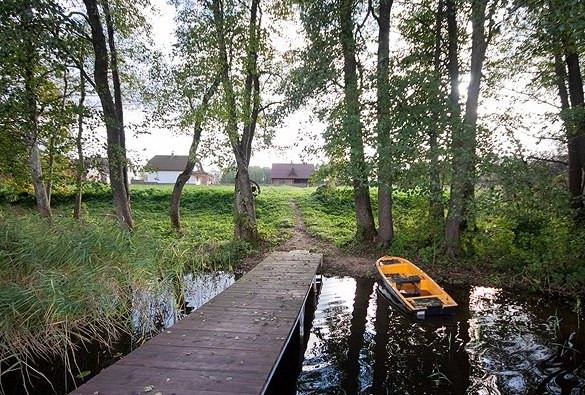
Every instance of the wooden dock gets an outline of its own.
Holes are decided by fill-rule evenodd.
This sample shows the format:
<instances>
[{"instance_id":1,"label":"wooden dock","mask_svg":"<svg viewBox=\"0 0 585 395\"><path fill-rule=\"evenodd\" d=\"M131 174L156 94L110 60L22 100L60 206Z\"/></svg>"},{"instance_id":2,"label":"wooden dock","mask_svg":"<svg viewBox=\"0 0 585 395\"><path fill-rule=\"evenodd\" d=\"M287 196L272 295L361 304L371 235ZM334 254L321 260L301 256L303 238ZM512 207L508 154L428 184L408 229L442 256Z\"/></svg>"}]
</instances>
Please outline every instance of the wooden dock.
<instances>
[{"instance_id":1,"label":"wooden dock","mask_svg":"<svg viewBox=\"0 0 585 395\"><path fill-rule=\"evenodd\" d=\"M156 394L160 395L183 394L264 394L290 340L303 335L304 308L308 296L314 288L316 272L322 260L322 255L302 251L274 252L235 283L210 301L97 375L71 394L107 395L114 394Z\"/></svg>"}]
</instances>

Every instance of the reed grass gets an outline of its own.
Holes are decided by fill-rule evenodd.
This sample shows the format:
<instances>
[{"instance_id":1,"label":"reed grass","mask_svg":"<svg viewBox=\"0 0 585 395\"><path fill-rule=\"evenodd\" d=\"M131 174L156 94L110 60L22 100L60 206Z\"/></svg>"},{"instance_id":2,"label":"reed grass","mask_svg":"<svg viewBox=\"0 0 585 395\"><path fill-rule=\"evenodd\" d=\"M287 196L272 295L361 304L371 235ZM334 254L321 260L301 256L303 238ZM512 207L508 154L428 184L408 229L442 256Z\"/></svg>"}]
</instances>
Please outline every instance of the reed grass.
<instances>
[{"instance_id":1,"label":"reed grass","mask_svg":"<svg viewBox=\"0 0 585 395\"><path fill-rule=\"evenodd\" d=\"M54 195L55 218L52 223L47 223L36 215L26 202L0 208L0 386L7 373L21 374L23 383L32 383L32 377L43 377L37 366L47 362L63 363L71 378L85 376L74 357L80 349L92 344L108 350L124 335L131 335L136 340L147 337L156 324L143 319L156 320L156 312L137 311L136 294L150 295L155 301L181 291L180 281L187 272L231 270L252 250L250 245L233 240L232 187L186 188L182 205L184 233L178 234L170 230L168 211L171 189L163 187L144 187L131 190L136 226L130 233L119 228L112 219L110 197L108 189L95 188L85 197L83 222L69 219L74 196ZM256 201L260 234L271 243L277 243L288 237L294 224L294 216L289 200L301 192L296 187L265 191ZM142 322L136 323L131 319L140 316Z\"/></svg>"},{"instance_id":2,"label":"reed grass","mask_svg":"<svg viewBox=\"0 0 585 395\"><path fill-rule=\"evenodd\" d=\"M43 375L34 368L42 361L62 361L72 378L81 374L72 357L80 347L96 343L107 350L124 334L132 334L141 328L133 328L130 322L133 296L137 291L153 295L169 289L187 272L214 268L218 269L231 266L245 247L236 243L216 244L207 249L185 237L169 240L148 238L143 234L125 232L109 220L96 223L82 223L58 217L51 225L33 214L14 214L3 212L0 216L0 366L0 378L11 371L20 371L25 382L32 376ZM150 323L140 323L146 327L155 327Z\"/></svg>"},{"instance_id":3,"label":"reed grass","mask_svg":"<svg viewBox=\"0 0 585 395\"><path fill-rule=\"evenodd\" d=\"M41 361L63 360L71 376L79 373L75 368L76 362L69 359L79 347L89 343L96 342L108 348L124 332L128 331L126 316L130 307L128 291L137 278L152 277L152 268L131 265L124 252L132 249L131 237L113 226L91 226L61 219L49 224L32 214L15 215L4 212L0 214L0 365L4 368L0 373L0 377L14 370L22 372L24 381L28 381L28 376L42 374L33 368Z\"/></svg>"}]
</instances>

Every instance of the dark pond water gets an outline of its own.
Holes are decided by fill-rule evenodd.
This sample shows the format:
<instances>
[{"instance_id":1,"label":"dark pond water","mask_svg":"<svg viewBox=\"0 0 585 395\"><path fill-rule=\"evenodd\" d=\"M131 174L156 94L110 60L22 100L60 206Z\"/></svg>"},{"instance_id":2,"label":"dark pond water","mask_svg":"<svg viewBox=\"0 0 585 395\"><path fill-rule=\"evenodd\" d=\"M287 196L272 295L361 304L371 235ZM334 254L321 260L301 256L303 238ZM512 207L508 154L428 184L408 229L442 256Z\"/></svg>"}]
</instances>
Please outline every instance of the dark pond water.
<instances>
[{"instance_id":1,"label":"dark pond water","mask_svg":"<svg viewBox=\"0 0 585 395\"><path fill-rule=\"evenodd\" d=\"M346 278L324 278L296 390L298 394L511 394L585 394L585 388L585 324L581 307L571 303L524 295L487 287L447 289L460 305L458 312L450 317L430 317L422 322L404 315L394 308L377 291L377 285L373 280Z\"/></svg>"},{"instance_id":2,"label":"dark pond water","mask_svg":"<svg viewBox=\"0 0 585 395\"><path fill-rule=\"evenodd\" d=\"M446 289L461 305L456 314L450 317L435 318L419 321L402 314L377 292L377 282L367 279L339 278L324 278L308 337L302 365L298 368L298 354L288 359L286 393L295 392L299 394L396 394L585 394L585 353L583 308L576 309L575 302L565 302L483 287ZM171 290L155 293L135 294L133 318L137 331L147 334L155 328L169 327L186 313L174 304ZM233 283L236 279L232 273L188 275L179 286L188 308L197 308ZM90 348L77 356L79 370L91 372L87 379L132 348L128 339L113 350ZM53 382L55 393L66 393L75 386L60 364L51 363L40 366L44 374ZM22 378L17 375L4 378L2 391L8 394L25 394ZM29 394L53 393L44 379L29 382Z\"/></svg>"},{"instance_id":3,"label":"dark pond water","mask_svg":"<svg viewBox=\"0 0 585 395\"><path fill-rule=\"evenodd\" d=\"M170 327L186 314L185 307L190 311L198 308L224 290L235 282L235 273L223 272L205 273L187 274L182 279L181 284L177 284L178 289L173 290L169 288L160 290L156 293L147 290L134 295L132 320L136 331L142 333L146 336L151 333L155 333L161 329ZM175 294L181 294L185 302L183 308L173 300Z\"/></svg>"}]
</instances>

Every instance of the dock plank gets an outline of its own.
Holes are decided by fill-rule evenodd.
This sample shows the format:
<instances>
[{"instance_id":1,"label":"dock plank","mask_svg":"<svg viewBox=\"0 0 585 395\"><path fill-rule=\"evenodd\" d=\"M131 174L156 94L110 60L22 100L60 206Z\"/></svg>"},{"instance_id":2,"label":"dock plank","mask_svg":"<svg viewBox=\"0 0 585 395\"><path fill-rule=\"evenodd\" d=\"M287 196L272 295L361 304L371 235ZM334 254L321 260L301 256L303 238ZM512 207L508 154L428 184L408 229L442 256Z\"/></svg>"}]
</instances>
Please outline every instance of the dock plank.
<instances>
[{"instance_id":1,"label":"dock plank","mask_svg":"<svg viewBox=\"0 0 585 395\"><path fill-rule=\"evenodd\" d=\"M274 252L238 281L210 301L109 367L77 389L71 394L144 394L146 389L152 388L152 393L173 394L260 394L265 391L298 321L323 255L299 251L287 252Z\"/></svg>"}]
</instances>

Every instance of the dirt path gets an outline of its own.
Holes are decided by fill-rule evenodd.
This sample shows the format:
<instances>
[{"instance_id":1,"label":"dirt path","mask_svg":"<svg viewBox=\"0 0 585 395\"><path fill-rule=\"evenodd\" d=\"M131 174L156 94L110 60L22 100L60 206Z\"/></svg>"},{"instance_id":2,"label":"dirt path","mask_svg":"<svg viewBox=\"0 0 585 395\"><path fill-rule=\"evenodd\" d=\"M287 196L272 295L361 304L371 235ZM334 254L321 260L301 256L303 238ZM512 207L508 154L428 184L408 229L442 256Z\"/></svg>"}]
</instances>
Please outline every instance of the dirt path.
<instances>
[{"instance_id":1,"label":"dirt path","mask_svg":"<svg viewBox=\"0 0 585 395\"><path fill-rule=\"evenodd\" d=\"M308 234L304 220L298 207L295 202L291 200L291 205L294 211L295 217L295 224L293 236L285 242L273 249L278 251L307 250L311 252L320 253L324 254L324 261L319 273L329 276L341 276L364 277L371 278L375 277L375 272L374 263L376 259L375 255L369 256L366 254L359 256L343 252L333 244L327 241L316 238ZM263 259L272 250L267 250L259 254L245 260L241 267L242 271L248 271Z\"/></svg>"},{"instance_id":2,"label":"dirt path","mask_svg":"<svg viewBox=\"0 0 585 395\"><path fill-rule=\"evenodd\" d=\"M375 262L384 252L371 247L360 251L346 252L342 251L331 242L314 237L308 234L304 220L300 211L293 199L291 203L295 216L295 226L293 236L279 246L265 249L260 253L249 257L238 267L238 272L244 273L250 270L267 256L272 251L306 250L324 254L324 260L320 273L329 276L346 276L366 278L376 278ZM441 265L430 265L413 259L413 262L423 269L437 281L441 283L447 283L459 285L472 285L476 284L497 286L501 286L496 277L490 276L488 271L482 269L480 265L456 264L447 266Z\"/></svg>"}]
</instances>

